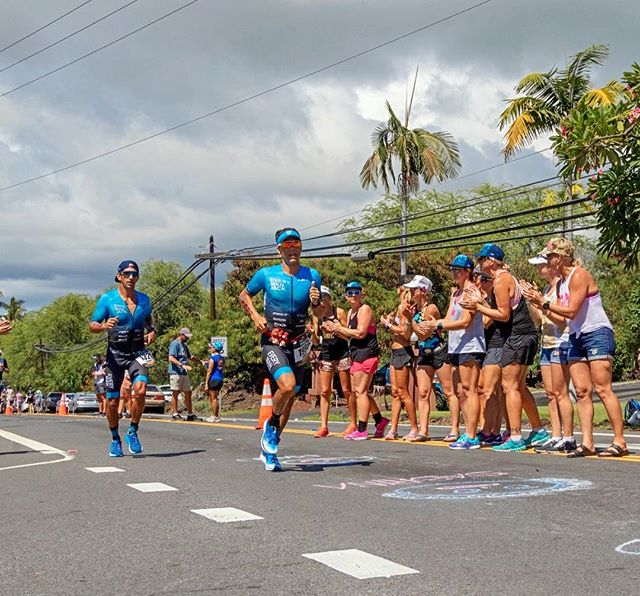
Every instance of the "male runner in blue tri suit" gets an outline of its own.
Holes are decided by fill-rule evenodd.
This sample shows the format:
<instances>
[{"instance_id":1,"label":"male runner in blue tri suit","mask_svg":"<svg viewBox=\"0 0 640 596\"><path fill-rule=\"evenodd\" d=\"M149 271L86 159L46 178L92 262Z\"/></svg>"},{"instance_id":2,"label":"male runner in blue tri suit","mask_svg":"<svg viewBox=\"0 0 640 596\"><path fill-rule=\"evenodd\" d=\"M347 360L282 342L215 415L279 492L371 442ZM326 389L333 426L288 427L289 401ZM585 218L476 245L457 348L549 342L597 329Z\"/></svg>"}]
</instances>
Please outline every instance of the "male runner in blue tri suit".
<instances>
[{"instance_id":1,"label":"male runner in blue tri suit","mask_svg":"<svg viewBox=\"0 0 640 596\"><path fill-rule=\"evenodd\" d=\"M300 233L293 228L283 228L275 233L277 249L281 257L281 264L260 269L254 275L240 295L241 305L261 334L262 354L266 367L278 386L273 399L273 415L265 421L261 443L262 448L260 458L268 471L281 470L277 456L279 437L288 420L295 396L300 387L304 363L312 346L306 332L309 304L316 310L321 306L320 297L321 280L318 271L300 265L302 243ZM256 310L252 298L262 290L264 294L264 317Z\"/></svg>"},{"instance_id":2,"label":"male runner in blue tri suit","mask_svg":"<svg viewBox=\"0 0 640 596\"><path fill-rule=\"evenodd\" d=\"M147 295L136 291L135 286L139 278L139 267L134 261L128 260L120 263L115 280L120 285L101 296L95 308L89 328L92 333L108 332L108 346L105 370L105 381L107 402L106 407L107 419L112 437L109 453L110 457L122 457L123 453L118 427L119 422L118 407L121 386L127 370L132 381L131 420L129 429L125 439L132 454L139 454L143 450L138 437L138 427L144 408L149 365L153 364L153 358L145 346L151 344L155 339L150 299Z\"/></svg>"}]
</instances>

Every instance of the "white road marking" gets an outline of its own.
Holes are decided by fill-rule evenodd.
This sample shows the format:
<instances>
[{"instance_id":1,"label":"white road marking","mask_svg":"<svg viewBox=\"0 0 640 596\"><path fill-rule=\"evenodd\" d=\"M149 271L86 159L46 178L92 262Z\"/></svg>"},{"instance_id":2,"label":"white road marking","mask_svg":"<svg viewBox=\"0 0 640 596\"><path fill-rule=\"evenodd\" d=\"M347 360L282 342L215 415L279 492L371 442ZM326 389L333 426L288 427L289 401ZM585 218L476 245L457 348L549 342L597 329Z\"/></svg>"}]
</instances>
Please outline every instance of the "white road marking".
<instances>
[{"instance_id":1,"label":"white road marking","mask_svg":"<svg viewBox=\"0 0 640 596\"><path fill-rule=\"evenodd\" d=\"M125 470L116 467L110 466L106 466L108 467L86 467L85 469L91 472L96 473L104 473L121 472L125 472Z\"/></svg>"},{"instance_id":2,"label":"white road marking","mask_svg":"<svg viewBox=\"0 0 640 596\"><path fill-rule=\"evenodd\" d=\"M359 579L366 579L380 577L391 577L397 575L415 574L421 572L357 549L341 550L307 554L301 556L314 560L343 573Z\"/></svg>"},{"instance_id":3,"label":"white road marking","mask_svg":"<svg viewBox=\"0 0 640 596\"><path fill-rule=\"evenodd\" d=\"M260 520L265 518L231 507L225 507L221 508L202 509L190 510L192 512L219 523L223 523L243 521Z\"/></svg>"},{"instance_id":4,"label":"white road marking","mask_svg":"<svg viewBox=\"0 0 640 596\"><path fill-rule=\"evenodd\" d=\"M163 483L157 482L150 482L148 483L140 483L126 484L130 487L141 492L156 492L177 491L178 489L170 486Z\"/></svg>"},{"instance_id":5,"label":"white road marking","mask_svg":"<svg viewBox=\"0 0 640 596\"><path fill-rule=\"evenodd\" d=\"M76 453L69 453L56 448L5 430L0 430L0 436L12 442L16 443L45 455L56 455L61 457L58 459L41 462L34 462L26 464L17 465L0 468L0 471L14 469L64 462L73 460Z\"/></svg>"},{"instance_id":6,"label":"white road marking","mask_svg":"<svg viewBox=\"0 0 640 596\"><path fill-rule=\"evenodd\" d=\"M634 539L618 546L615 550L617 552L623 554L633 555L640 556L640 539Z\"/></svg>"}]
</instances>

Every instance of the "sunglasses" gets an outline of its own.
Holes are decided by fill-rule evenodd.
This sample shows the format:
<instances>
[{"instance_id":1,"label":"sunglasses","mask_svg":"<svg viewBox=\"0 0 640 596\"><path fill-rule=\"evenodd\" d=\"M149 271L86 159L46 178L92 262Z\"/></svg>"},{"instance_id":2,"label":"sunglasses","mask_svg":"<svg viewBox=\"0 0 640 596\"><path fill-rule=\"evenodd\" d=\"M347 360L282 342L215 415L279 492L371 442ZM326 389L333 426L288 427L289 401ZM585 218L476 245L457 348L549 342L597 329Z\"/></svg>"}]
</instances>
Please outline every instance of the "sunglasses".
<instances>
[{"instance_id":1,"label":"sunglasses","mask_svg":"<svg viewBox=\"0 0 640 596\"><path fill-rule=\"evenodd\" d=\"M284 241L280 243L280 247L284 249L300 248L302 245L301 241L296 239L291 239L293 240L284 240Z\"/></svg>"},{"instance_id":2,"label":"sunglasses","mask_svg":"<svg viewBox=\"0 0 640 596\"><path fill-rule=\"evenodd\" d=\"M121 276L131 278L135 278L139 277L139 273L134 271L124 271L120 273Z\"/></svg>"},{"instance_id":3,"label":"sunglasses","mask_svg":"<svg viewBox=\"0 0 640 596\"><path fill-rule=\"evenodd\" d=\"M449 268L452 274L453 273L458 273L464 271L466 271L466 269L461 267L451 267Z\"/></svg>"},{"instance_id":4,"label":"sunglasses","mask_svg":"<svg viewBox=\"0 0 640 596\"><path fill-rule=\"evenodd\" d=\"M489 277L483 277L485 276L481 277L480 278L480 282L483 283L488 283L493 281L493 278Z\"/></svg>"},{"instance_id":5,"label":"sunglasses","mask_svg":"<svg viewBox=\"0 0 640 596\"><path fill-rule=\"evenodd\" d=\"M350 289L345 291L346 296L351 296L349 297L357 296L361 295L362 291L363 290L357 289Z\"/></svg>"}]
</instances>

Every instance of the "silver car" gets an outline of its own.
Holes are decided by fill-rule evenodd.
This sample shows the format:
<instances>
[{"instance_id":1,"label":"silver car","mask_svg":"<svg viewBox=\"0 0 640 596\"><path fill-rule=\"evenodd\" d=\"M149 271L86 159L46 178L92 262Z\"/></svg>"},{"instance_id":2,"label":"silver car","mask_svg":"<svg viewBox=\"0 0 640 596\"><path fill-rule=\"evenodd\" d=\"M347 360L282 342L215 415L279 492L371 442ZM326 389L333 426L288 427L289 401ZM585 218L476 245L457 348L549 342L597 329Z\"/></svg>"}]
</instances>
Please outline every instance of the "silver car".
<instances>
[{"instance_id":1,"label":"silver car","mask_svg":"<svg viewBox=\"0 0 640 596\"><path fill-rule=\"evenodd\" d=\"M67 406L70 412L74 413L77 412L84 412L99 411L99 402L94 392L80 392L78 393L72 393L66 394L67 402Z\"/></svg>"}]
</instances>

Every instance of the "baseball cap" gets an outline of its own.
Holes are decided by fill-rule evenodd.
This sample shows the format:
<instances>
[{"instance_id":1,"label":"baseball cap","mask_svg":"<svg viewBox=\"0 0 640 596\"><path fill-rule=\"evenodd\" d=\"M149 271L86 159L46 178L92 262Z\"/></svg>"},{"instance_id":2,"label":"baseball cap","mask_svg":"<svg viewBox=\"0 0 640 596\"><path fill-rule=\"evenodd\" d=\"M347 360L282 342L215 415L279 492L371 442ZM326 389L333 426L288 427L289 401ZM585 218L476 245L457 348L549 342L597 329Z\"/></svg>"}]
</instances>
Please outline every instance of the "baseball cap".
<instances>
[{"instance_id":1,"label":"baseball cap","mask_svg":"<svg viewBox=\"0 0 640 596\"><path fill-rule=\"evenodd\" d=\"M224 348L224 347L223 343L219 341L215 341L212 345L213 349L219 352L222 352Z\"/></svg>"},{"instance_id":2,"label":"baseball cap","mask_svg":"<svg viewBox=\"0 0 640 596\"><path fill-rule=\"evenodd\" d=\"M324 286L321 286L321 295L326 295L330 297L331 297L331 293L330 289L326 286L322 285Z\"/></svg>"},{"instance_id":3,"label":"baseball cap","mask_svg":"<svg viewBox=\"0 0 640 596\"><path fill-rule=\"evenodd\" d=\"M547 259L546 255L542 253L538 253L535 257L531 258L528 259L528 262L533 265L547 264Z\"/></svg>"},{"instance_id":4,"label":"baseball cap","mask_svg":"<svg viewBox=\"0 0 640 596\"><path fill-rule=\"evenodd\" d=\"M472 271L474 268L474 264L471 258L464 254L458 254L449 265L450 268L456 267L461 268L468 269Z\"/></svg>"},{"instance_id":5,"label":"baseball cap","mask_svg":"<svg viewBox=\"0 0 640 596\"><path fill-rule=\"evenodd\" d=\"M504 261L505 254L501 247L495 244L491 243L486 243L481 249L479 253L474 256L479 258L484 257L490 257L500 261Z\"/></svg>"},{"instance_id":6,"label":"baseball cap","mask_svg":"<svg viewBox=\"0 0 640 596\"><path fill-rule=\"evenodd\" d=\"M125 260L119 264L117 269L117 273L120 274L127 269L133 268L139 274L139 266L135 261L131 260ZM114 281L118 282L117 275L114 279Z\"/></svg>"},{"instance_id":7,"label":"baseball cap","mask_svg":"<svg viewBox=\"0 0 640 596\"><path fill-rule=\"evenodd\" d=\"M301 240L301 236L297 230L291 228L287 228L280 232L276 238L276 244L280 244L284 241L291 238Z\"/></svg>"},{"instance_id":8,"label":"baseball cap","mask_svg":"<svg viewBox=\"0 0 640 596\"><path fill-rule=\"evenodd\" d=\"M431 292L433 285L430 279L424 276L420 275L415 275L412 280L407 283L405 283L403 287L408 288L419 288L428 292Z\"/></svg>"},{"instance_id":9,"label":"baseball cap","mask_svg":"<svg viewBox=\"0 0 640 596\"><path fill-rule=\"evenodd\" d=\"M362 290L362 288L361 284L357 281L350 281L352 282L348 282L345 286L345 290L352 289L358 289Z\"/></svg>"},{"instance_id":10,"label":"baseball cap","mask_svg":"<svg viewBox=\"0 0 640 596\"><path fill-rule=\"evenodd\" d=\"M179 335L183 335L188 338L190 338L192 337L192 333L191 333L189 328L185 327L183 328L181 328L179 332Z\"/></svg>"}]
</instances>

